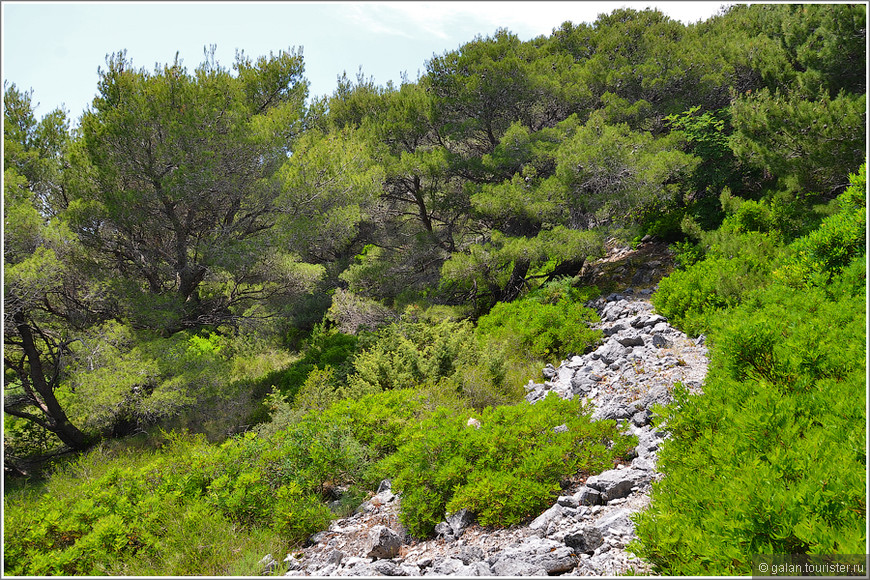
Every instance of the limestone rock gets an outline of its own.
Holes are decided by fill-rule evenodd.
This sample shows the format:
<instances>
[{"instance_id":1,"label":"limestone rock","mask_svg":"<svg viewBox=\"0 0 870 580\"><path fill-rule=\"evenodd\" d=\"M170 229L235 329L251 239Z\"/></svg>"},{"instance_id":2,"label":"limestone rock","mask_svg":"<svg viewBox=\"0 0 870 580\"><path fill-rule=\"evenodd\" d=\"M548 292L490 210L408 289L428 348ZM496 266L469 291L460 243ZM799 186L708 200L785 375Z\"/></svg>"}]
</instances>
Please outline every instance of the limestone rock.
<instances>
[{"instance_id":1,"label":"limestone rock","mask_svg":"<svg viewBox=\"0 0 870 580\"><path fill-rule=\"evenodd\" d=\"M615 470L604 471L599 475L588 478L586 482L587 487L597 490L601 495L602 500L606 502L615 499L625 497L630 493L632 488L649 482L650 478L649 474L644 471L633 469Z\"/></svg>"},{"instance_id":2,"label":"limestone rock","mask_svg":"<svg viewBox=\"0 0 870 580\"><path fill-rule=\"evenodd\" d=\"M377 525L369 532L368 541L365 550L366 556L370 558L383 559L389 559L397 556L402 542L400 537L391 529L385 526Z\"/></svg>"}]
</instances>

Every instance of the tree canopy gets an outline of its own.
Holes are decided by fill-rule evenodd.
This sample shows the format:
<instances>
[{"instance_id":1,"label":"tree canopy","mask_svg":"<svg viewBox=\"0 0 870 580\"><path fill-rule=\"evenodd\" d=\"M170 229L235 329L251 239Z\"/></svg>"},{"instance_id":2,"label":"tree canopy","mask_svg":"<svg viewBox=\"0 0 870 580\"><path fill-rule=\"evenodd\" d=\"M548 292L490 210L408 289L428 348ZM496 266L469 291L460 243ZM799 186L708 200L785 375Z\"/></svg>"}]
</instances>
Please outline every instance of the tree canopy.
<instances>
[{"instance_id":1,"label":"tree canopy","mask_svg":"<svg viewBox=\"0 0 870 580\"><path fill-rule=\"evenodd\" d=\"M795 236L821 221L866 155L866 9L861 5L734 5L705 21L685 26L656 10L618 9L590 23L557 22L551 34L524 41L505 28L429 58L419 79L380 87L361 70L354 79L343 74L331 96L309 100L302 50L293 48L253 59L240 52L229 69L215 62L213 47L192 71L178 59L150 70L136 67L124 51L110 55L99 72L96 95L74 129L63 109L36 118L32 93L4 84L4 196L6 373L16 393L5 407L80 446L88 437L68 427L58 393L78 410L73 391L114 361L93 355L81 366L83 340L95 336L119 336L116 357L154 361L159 341L200 341L212 336L268 336L274 344L295 345L316 327L349 320L387 321L429 307L453 308L474 319L500 303L520 299L545 283L574 278L612 237L632 242L647 236L685 244L721 224L730 205L764 213ZM143 397L161 393L161 373L148 373Z\"/></svg>"}]
</instances>

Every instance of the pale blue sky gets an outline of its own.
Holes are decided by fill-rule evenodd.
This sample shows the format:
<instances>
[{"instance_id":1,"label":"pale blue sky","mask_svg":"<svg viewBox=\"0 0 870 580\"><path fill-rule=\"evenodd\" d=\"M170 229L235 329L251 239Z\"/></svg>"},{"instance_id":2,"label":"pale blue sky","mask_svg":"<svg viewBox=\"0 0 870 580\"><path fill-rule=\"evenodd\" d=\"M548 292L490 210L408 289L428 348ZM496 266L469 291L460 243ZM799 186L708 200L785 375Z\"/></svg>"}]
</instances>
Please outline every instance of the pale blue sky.
<instances>
[{"instance_id":1,"label":"pale blue sky","mask_svg":"<svg viewBox=\"0 0 870 580\"><path fill-rule=\"evenodd\" d=\"M360 68L378 84L400 83L400 74L405 71L413 82L424 71L426 60L462 45L478 35L489 36L502 26L525 40L550 33L565 21L592 22L597 16L625 5L639 9L654 5L673 18L688 23L708 18L719 11L725 2L649 2L610 2L250 2L64 2L2 1L2 77L22 90L33 89L39 117L64 104L72 119L77 119L90 104L97 91L98 67L105 66L105 55L124 49L135 66L149 69L173 61L177 50L189 71L202 62L204 46L217 45L216 58L221 65L230 68L237 48L253 58L291 47L302 47L311 95L331 95L343 70L353 79Z\"/></svg>"}]
</instances>

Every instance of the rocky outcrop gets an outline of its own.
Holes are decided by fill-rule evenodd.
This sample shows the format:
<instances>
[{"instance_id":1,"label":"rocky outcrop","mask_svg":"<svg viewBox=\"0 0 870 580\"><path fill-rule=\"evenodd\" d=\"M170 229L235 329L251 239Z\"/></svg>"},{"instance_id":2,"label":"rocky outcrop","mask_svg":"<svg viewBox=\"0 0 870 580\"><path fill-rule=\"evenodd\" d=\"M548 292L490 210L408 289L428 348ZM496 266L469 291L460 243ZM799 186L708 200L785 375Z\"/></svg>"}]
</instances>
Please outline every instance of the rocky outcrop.
<instances>
[{"instance_id":1,"label":"rocky outcrop","mask_svg":"<svg viewBox=\"0 0 870 580\"><path fill-rule=\"evenodd\" d=\"M465 510L447 516L436 528L436 539L417 542L407 536L398 521L399 498L392 493L388 481L351 517L332 522L329 529L312 537L311 546L287 556L287 576L542 576L547 575L602 576L649 572L649 567L624 548L635 537L632 515L648 506L650 485L659 476L655 470L657 449L668 434L652 426L656 406L670 403L674 382L681 381L692 389L700 389L707 369L706 349L702 340L692 340L670 326L663 317L653 312L647 291L613 294L589 304L600 312L604 342L591 353L570 357L557 368L549 364L543 371L542 382L529 382L526 399L533 403L553 392L564 398L580 397L592 405L594 420L616 419L624 431L636 435L639 440L630 462L586 479L556 499L554 504L527 524L499 530L486 529L474 523L473 515Z\"/></svg>"}]
</instances>

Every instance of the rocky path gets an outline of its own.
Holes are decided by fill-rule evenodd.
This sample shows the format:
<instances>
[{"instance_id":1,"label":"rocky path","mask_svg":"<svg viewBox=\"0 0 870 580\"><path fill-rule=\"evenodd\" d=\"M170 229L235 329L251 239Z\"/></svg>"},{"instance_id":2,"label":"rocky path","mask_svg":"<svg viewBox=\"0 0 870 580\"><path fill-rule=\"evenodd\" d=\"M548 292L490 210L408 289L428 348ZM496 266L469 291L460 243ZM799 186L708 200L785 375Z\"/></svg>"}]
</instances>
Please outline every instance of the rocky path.
<instances>
[{"instance_id":1,"label":"rocky path","mask_svg":"<svg viewBox=\"0 0 870 580\"><path fill-rule=\"evenodd\" d=\"M542 382L527 385L527 400L534 403L553 391L563 397L581 396L594 406L594 419L616 419L626 432L637 434L639 441L635 455L628 464L592 477L565 492L550 508L528 524L495 531L477 526L463 510L438 526L439 538L410 544L398 520L399 498L391 492L388 481L349 518L334 521L327 530L312 537L308 548L287 555L284 567L269 556L262 562L266 570L287 569L288 576L528 576L542 575L611 576L628 572L649 573L649 566L624 549L635 536L631 515L648 506L651 483L659 476L655 469L658 446L666 434L651 427L652 406L671 402L673 385L677 380L698 391L707 371L707 352L702 339L691 340L652 311L648 289L636 293L630 290L589 303L599 311L605 340L594 352L566 360L557 368L545 367Z\"/></svg>"}]
</instances>

